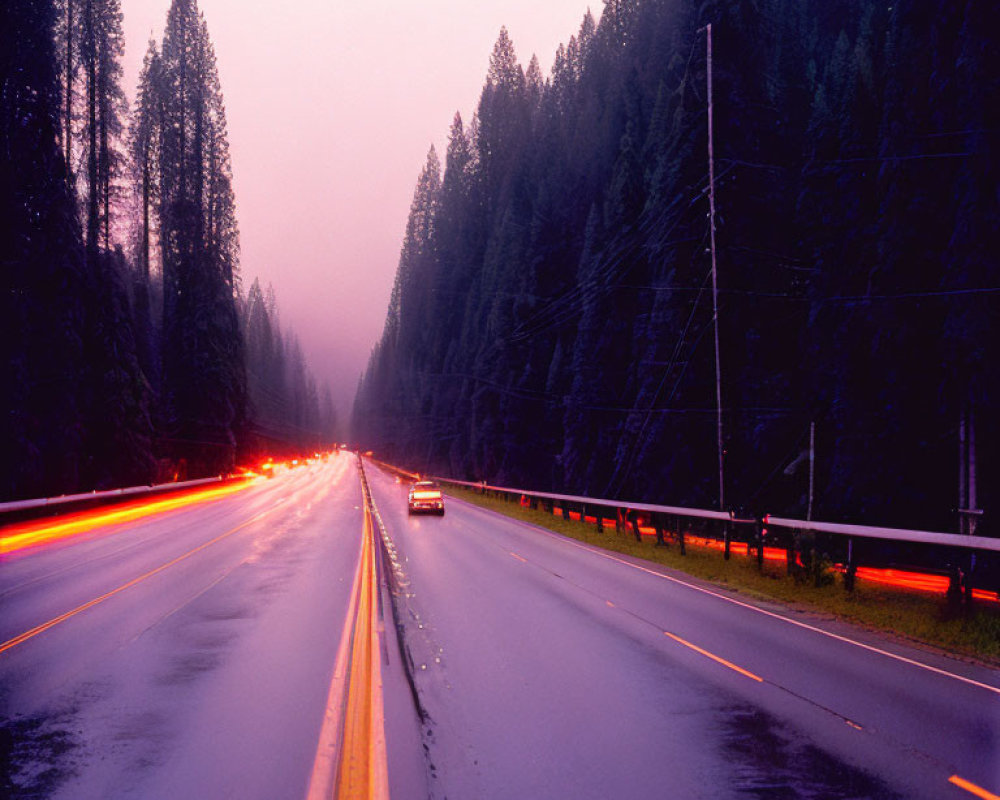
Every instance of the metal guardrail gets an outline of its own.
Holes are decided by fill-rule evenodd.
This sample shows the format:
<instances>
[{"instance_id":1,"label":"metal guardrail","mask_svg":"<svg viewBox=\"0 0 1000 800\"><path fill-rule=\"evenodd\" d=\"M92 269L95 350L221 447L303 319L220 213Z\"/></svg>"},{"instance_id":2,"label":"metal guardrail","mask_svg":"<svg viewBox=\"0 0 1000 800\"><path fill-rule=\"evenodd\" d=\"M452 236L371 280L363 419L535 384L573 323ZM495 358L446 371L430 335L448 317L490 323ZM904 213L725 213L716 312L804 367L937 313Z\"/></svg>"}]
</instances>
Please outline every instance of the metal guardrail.
<instances>
[{"instance_id":1,"label":"metal guardrail","mask_svg":"<svg viewBox=\"0 0 1000 800\"><path fill-rule=\"evenodd\" d=\"M987 551L1000 552L1000 539L981 536L861 525L807 521L776 517L769 517L769 525L797 530L828 533L860 538L880 539Z\"/></svg>"},{"instance_id":2,"label":"metal guardrail","mask_svg":"<svg viewBox=\"0 0 1000 800\"><path fill-rule=\"evenodd\" d=\"M454 479L432 476L430 480L509 494L516 494L527 497L564 502L591 507L618 508L650 513L660 513L724 521L732 521L731 515L725 512L645 503L626 503L622 501L542 492L489 485L489 484L455 480Z\"/></svg>"},{"instance_id":3,"label":"metal guardrail","mask_svg":"<svg viewBox=\"0 0 1000 800\"><path fill-rule=\"evenodd\" d=\"M706 536L721 543L725 558L729 559L733 540L746 543L748 556L755 549L758 564L762 569L767 548L784 549L789 572L804 566L798 562L800 538L816 538L811 545L810 563L816 563L813 558L833 553L842 560L845 588L852 591L860 559L872 560L879 541L895 543L903 547L946 548L947 558L924 558L924 565L908 564L905 568L949 577L951 597L964 596L967 603L971 603L974 584L978 588L986 581L1000 590L1000 561L995 554L1000 553L1000 538L919 530L804 520L771 516L743 520L731 512L552 493L459 480L438 476L421 476L390 464L372 459L374 463L409 478L418 479L422 477L529 504L534 509L540 502L553 514L557 504L565 519L576 513L582 521L592 516L599 531L610 521L619 529L631 524L639 529L634 514L648 515L660 542L668 529L677 539L681 552L685 553L685 535ZM604 510L611 510L612 520L604 520ZM681 523L681 518L689 521L687 535ZM863 540L870 540L871 544L862 545Z\"/></svg>"},{"instance_id":4,"label":"metal guardrail","mask_svg":"<svg viewBox=\"0 0 1000 800\"><path fill-rule=\"evenodd\" d=\"M1000 539L988 537L872 526L799 520L769 516L767 520L768 527L778 527L796 530L837 534L851 537L881 539L1000 552ZM610 508L714 520L746 524L753 524L753 520L736 519L731 513L684 507L614 500L534 491L458 480L435 476L429 479L450 484L520 496L570 503L579 506Z\"/></svg>"},{"instance_id":5,"label":"metal guardrail","mask_svg":"<svg viewBox=\"0 0 1000 800\"><path fill-rule=\"evenodd\" d=\"M55 507L75 503L111 501L132 496L162 493L214 483L219 483L225 480L224 475L208 478L162 484L130 487L111 490L80 493L49 498L42 498L0 503L0 517L10 513Z\"/></svg>"}]
</instances>

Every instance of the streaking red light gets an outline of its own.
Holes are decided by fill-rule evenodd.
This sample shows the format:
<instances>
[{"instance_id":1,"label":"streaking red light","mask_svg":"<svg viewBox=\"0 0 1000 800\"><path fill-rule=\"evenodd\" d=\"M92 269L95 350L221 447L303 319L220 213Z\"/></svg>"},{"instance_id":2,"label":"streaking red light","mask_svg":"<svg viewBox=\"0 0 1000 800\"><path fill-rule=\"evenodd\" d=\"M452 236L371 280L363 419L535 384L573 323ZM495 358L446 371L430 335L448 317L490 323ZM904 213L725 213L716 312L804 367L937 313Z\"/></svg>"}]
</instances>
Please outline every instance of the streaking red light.
<instances>
[{"instance_id":1,"label":"streaking red light","mask_svg":"<svg viewBox=\"0 0 1000 800\"><path fill-rule=\"evenodd\" d=\"M245 482L179 492L153 500L145 499L111 507L96 508L52 518L15 524L0 531L0 556L18 551L59 541L103 527L121 524L176 509L221 498L248 488L253 482Z\"/></svg>"}]
</instances>

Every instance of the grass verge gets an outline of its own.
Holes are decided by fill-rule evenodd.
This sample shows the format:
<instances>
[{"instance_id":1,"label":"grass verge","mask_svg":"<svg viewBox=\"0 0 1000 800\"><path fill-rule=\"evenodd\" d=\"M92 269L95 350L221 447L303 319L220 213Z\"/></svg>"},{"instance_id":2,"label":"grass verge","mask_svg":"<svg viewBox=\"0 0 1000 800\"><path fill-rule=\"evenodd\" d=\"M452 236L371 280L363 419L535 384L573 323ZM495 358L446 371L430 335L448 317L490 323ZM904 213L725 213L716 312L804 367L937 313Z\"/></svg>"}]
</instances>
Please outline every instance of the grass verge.
<instances>
[{"instance_id":1,"label":"grass verge","mask_svg":"<svg viewBox=\"0 0 1000 800\"><path fill-rule=\"evenodd\" d=\"M811 582L801 583L788 576L784 564L765 563L764 572L759 572L753 559L735 555L727 562L718 551L688 545L686 555L681 555L675 541L666 548L655 546L652 541L636 542L632 534L618 534L612 527L599 534L594 525L582 523L479 494L461 487L447 486L447 492L455 497L509 517L531 523L585 543L613 552L643 559L760 600L776 601L802 609L829 615L869 628L984 662L992 666L1000 666L1000 609L980 602L969 615L951 613L944 598L935 595L867 584L859 578L853 592L847 593L839 576L829 585L817 587Z\"/></svg>"}]
</instances>

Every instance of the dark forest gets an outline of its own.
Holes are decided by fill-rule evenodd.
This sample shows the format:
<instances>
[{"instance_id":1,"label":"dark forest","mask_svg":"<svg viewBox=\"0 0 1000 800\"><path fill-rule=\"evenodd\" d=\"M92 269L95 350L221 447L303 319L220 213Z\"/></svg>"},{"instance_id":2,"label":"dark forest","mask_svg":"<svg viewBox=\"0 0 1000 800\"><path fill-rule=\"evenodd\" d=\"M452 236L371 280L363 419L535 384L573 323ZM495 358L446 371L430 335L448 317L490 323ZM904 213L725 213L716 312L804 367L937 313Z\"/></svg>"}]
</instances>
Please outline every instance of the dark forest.
<instances>
[{"instance_id":1,"label":"dark forest","mask_svg":"<svg viewBox=\"0 0 1000 800\"><path fill-rule=\"evenodd\" d=\"M607 0L598 25L589 13L544 78L534 58L523 68L506 31L500 31L476 113L468 120L455 116L443 165L433 147L417 184L385 327L358 390L352 421L355 439L388 460L435 474L535 489L710 508L720 505L716 413L722 407L725 508L764 509L793 516L957 531L959 507L984 508L977 533L996 533L994 502L1000 494L998 279L1000 84L1000 29L989 3L902 0L890 6L861 0ZM712 23L714 176L721 404L717 404L710 246L706 29ZM807 466L814 431L815 497L809 498Z\"/></svg>"},{"instance_id":2,"label":"dark forest","mask_svg":"<svg viewBox=\"0 0 1000 800\"><path fill-rule=\"evenodd\" d=\"M119 0L28 0L0 4L0 300L3 420L0 424L0 499L41 496L224 473L263 454L317 447L333 442L335 419L329 392L316 387L293 331L281 328L275 296L255 283L244 292L239 277L239 239L223 96L207 26L194 0L173 0L160 44L151 40L131 111L122 88L122 17Z\"/></svg>"}]
</instances>

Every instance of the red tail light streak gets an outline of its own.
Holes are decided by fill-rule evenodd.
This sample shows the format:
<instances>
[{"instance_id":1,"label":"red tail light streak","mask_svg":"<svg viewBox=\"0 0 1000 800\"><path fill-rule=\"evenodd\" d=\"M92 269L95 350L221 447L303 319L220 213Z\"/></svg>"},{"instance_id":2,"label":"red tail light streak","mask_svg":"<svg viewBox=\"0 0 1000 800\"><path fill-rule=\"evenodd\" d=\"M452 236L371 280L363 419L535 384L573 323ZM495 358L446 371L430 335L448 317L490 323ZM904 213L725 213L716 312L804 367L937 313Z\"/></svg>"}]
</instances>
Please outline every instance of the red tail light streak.
<instances>
[{"instance_id":1,"label":"red tail light streak","mask_svg":"<svg viewBox=\"0 0 1000 800\"><path fill-rule=\"evenodd\" d=\"M858 567L856 573L858 580L875 585L885 586L903 590L942 595L947 593L950 581L947 576L890 568ZM700 548L721 551L725 548L724 542L718 539L687 534L685 538L686 545ZM787 564L787 552L784 548L764 546L764 561ZM974 599L1000 604L1000 592L973 588L972 595ZM751 549L747 542L730 542L730 550L733 555L749 557ZM640 525L640 533L644 536L655 536L655 528L647 525ZM576 521L582 520L578 511L569 511L569 519ZM604 518L603 525L610 528L615 526L617 520ZM554 505L552 512L556 517L562 514L562 508ZM596 517L586 515L583 520L588 523L596 523ZM844 566L834 565L836 571L844 573Z\"/></svg>"},{"instance_id":2,"label":"red tail light streak","mask_svg":"<svg viewBox=\"0 0 1000 800\"><path fill-rule=\"evenodd\" d=\"M878 584L917 591L944 595L948 590L950 582L948 576L922 573L896 569L883 569L863 567L858 567L856 574L858 579ZM998 592L977 589L973 589L973 595L975 599L998 602ZM839 567L837 571L843 571L843 567Z\"/></svg>"},{"instance_id":3,"label":"red tail light streak","mask_svg":"<svg viewBox=\"0 0 1000 800\"><path fill-rule=\"evenodd\" d=\"M0 557L29 548L38 547L60 541L101 528L117 525L193 505L213 501L244 490L253 484L251 480L236 483L189 490L154 499L145 499L111 507L98 508L41 520L19 523L0 529Z\"/></svg>"}]
</instances>

